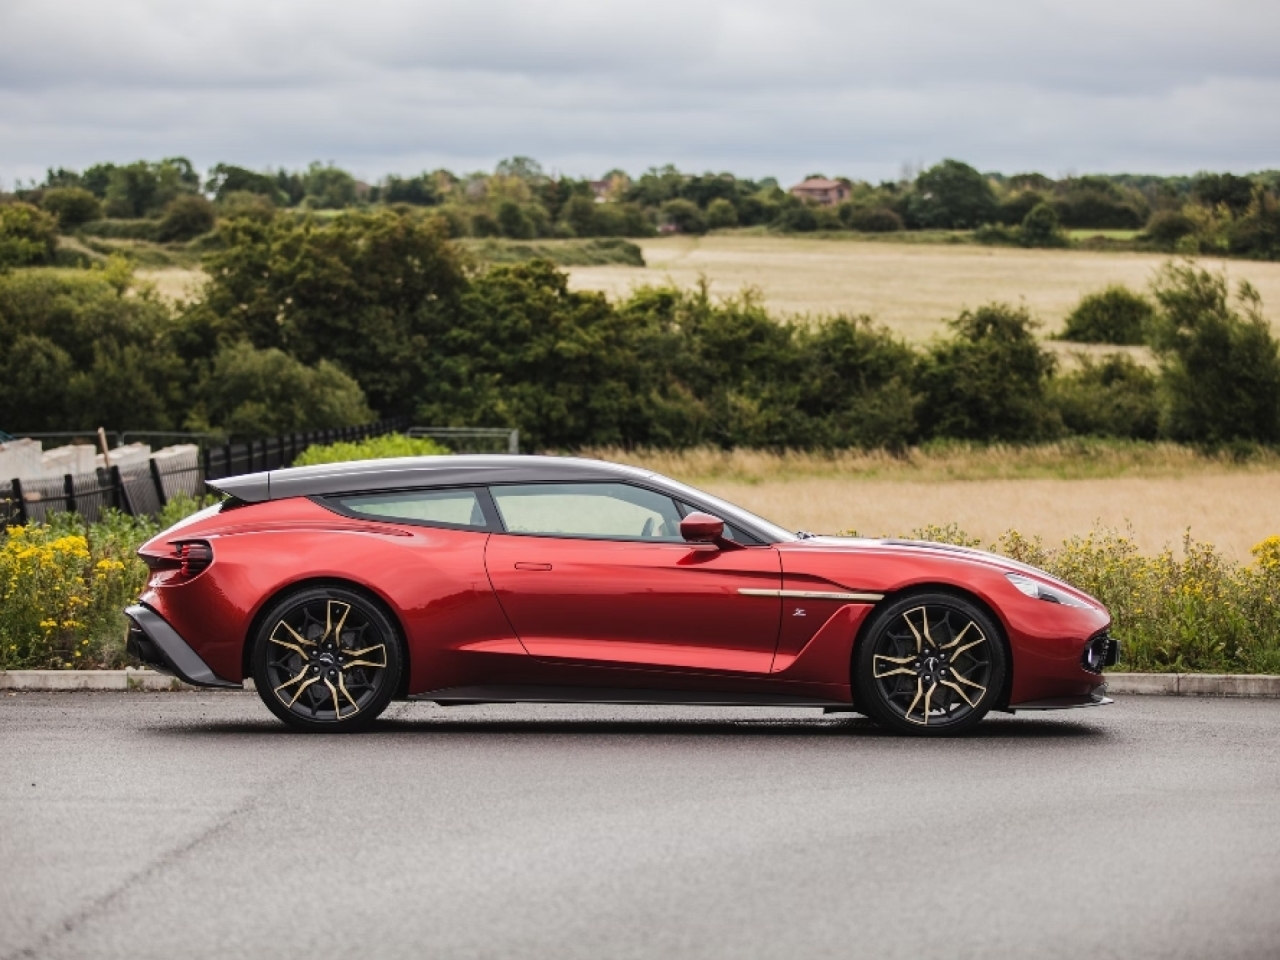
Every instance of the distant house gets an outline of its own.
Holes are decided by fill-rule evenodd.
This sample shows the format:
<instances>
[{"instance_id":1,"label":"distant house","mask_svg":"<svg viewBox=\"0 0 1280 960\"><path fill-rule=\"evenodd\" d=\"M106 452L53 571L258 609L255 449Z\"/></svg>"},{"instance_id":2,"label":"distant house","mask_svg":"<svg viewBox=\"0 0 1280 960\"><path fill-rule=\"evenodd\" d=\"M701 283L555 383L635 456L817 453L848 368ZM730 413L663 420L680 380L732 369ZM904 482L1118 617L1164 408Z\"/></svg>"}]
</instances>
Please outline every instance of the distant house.
<instances>
[{"instance_id":1,"label":"distant house","mask_svg":"<svg viewBox=\"0 0 1280 960\"><path fill-rule=\"evenodd\" d=\"M835 205L848 198L851 192L849 187L845 182L816 177L811 177L790 188L789 193L801 199L815 202L824 205Z\"/></svg>"}]
</instances>

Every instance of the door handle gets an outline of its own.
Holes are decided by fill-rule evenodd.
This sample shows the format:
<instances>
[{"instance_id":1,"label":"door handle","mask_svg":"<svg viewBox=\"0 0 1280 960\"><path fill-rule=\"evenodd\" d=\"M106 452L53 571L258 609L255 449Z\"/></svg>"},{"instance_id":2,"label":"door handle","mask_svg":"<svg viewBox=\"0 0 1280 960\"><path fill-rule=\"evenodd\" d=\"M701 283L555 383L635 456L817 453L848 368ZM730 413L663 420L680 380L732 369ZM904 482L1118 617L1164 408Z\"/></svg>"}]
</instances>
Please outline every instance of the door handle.
<instances>
[{"instance_id":1,"label":"door handle","mask_svg":"<svg viewBox=\"0 0 1280 960\"><path fill-rule=\"evenodd\" d=\"M514 565L516 569L535 571L548 571L552 570L552 564L548 563L526 562L516 562Z\"/></svg>"}]
</instances>

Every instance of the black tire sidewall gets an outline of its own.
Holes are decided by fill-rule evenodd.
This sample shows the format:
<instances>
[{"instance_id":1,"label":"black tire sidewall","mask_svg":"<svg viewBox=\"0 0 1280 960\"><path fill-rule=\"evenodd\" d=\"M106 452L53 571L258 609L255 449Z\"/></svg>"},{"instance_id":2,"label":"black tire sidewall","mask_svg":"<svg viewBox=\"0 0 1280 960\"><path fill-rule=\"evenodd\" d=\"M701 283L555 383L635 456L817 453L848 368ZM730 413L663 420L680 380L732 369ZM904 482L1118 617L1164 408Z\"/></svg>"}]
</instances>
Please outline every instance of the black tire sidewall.
<instances>
[{"instance_id":1,"label":"black tire sidewall","mask_svg":"<svg viewBox=\"0 0 1280 960\"><path fill-rule=\"evenodd\" d=\"M400 634L395 625L379 605L360 592L342 586L303 588L284 595L270 605L262 616L255 634L251 663L253 680L260 698L275 716L293 728L315 732L351 732L368 728L388 706L400 684L404 659ZM383 632L387 645L386 681L374 700L353 717L339 720L313 720L294 713L275 695L268 674L268 644L270 636L283 616L300 605L326 600L334 600L353 605Z\"/></svg>"},{"instance_id":2,"label":"black tire sidewall","mask_svg":"<svg viewBox=\"0 0 1280 960\"><path fill-rule=\"evenodd\" d=\"M1008 670L1004 633L999 623L978 604L955 593L930 591L913 593L899 597L873 614L855 650L852 667L852 676L855 708L879 724L900 733L918 736L950 736L972 730L995 705L1003 690ZM991 674L986 692L976 707L961 719L944 725L924 725L913 723L900 716L885 699L874 679L873 658L876 646L882 632L905 612L920 606L930 607L945 606L962 613L976 622L990 643Z\"/></svg>"}]
</instances>

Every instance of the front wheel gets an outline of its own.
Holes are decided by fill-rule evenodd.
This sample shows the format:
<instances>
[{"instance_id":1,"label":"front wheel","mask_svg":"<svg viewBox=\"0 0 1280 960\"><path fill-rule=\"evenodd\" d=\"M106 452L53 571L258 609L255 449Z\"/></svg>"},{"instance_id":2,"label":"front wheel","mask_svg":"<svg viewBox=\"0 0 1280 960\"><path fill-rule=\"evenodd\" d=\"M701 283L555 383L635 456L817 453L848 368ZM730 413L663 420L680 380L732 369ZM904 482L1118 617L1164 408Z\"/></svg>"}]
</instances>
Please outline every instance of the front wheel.
<instances>
[{"instance_id":1,"label":"front wheel","mask_svg":"<svg viewBox=\"0 0 1280 960\"><path fill-rule=\"evenodd\" d=\"M256 635L252 666L256 689L267 707L284 722L297 728L315 731L349 731L367 727L388 705L398 685L402 669L402 653L395 628L380 608L361 594L343 587L305 589L283 597L268 610Z\"/></svg>"},{"instance_id":2,"label":"front wheel","mask_svg":"<svg viewBox=\"0 0 1280 960\"><path fill-rule=\"evenodd\" d=\"M898 732L916 735L951 735L973 728L994 705L1004 685L1007 667L1003 643L991 618L974 604L958 596L939 593L907 596L877 611L855 656L853 677L857 707L875 721Z\"/></svg>"}]
</instances>

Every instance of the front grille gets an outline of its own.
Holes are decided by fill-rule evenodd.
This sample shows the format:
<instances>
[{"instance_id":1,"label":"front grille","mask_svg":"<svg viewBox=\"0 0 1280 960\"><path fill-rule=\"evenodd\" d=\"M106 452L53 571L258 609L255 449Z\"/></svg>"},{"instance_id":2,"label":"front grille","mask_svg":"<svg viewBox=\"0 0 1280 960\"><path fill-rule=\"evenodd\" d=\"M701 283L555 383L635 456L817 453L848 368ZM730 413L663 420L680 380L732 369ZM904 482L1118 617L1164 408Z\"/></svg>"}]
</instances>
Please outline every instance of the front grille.
<instances>
[{"instance_id":1,"label":"front grille","mask_svg":"<svg viewBox=\"0 0 1280 960\"><path fill-rule=\"evenodd\" d=\"M1104 667L1113 666L1118 662L1119 652L1119 642L1112 637L1105 630L1088 639L1081 656L1081 663L1084 669L1092 673L1101 674Z\"/></svg>"}]
</instances>

